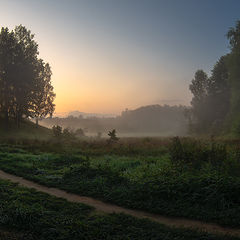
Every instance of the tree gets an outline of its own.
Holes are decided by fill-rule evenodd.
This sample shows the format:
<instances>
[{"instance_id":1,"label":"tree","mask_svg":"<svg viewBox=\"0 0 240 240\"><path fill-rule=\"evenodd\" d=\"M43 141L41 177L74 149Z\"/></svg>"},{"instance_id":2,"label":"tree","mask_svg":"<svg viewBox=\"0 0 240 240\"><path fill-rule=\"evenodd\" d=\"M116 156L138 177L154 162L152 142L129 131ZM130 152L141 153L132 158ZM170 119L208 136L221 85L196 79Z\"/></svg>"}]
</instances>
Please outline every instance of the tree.
<instances>
[{"instance_id":1,"label":"tree","mask_svg":"<svg viewBox=\"0 0 240 240\"><path fill-rule=\"evenodd\" d=\"M36 78L38 74L37 70L38 56L38 46L34 39L34 35L22 25L20 25L15 28L14 33L17 48L15 54L16 58L15 65L13 72L16 74L12 77L14 84L13 83L14 98L15 100L13 104L14 106L13 116L15 120L18 127L23 116L27 117L30 116L29 111L31 108L31 104L32 96L35 92L34 91L34 83Z\"/></svg>"},{"instance_id":2,"label":"tree","mask_svg":"<svg viewBox=\"0 0 240 240\"><path fill-rule=\"evenodd\" d=\"M189 121L190 129L198 133L203 133L210 132L215 134L222 130L229 112L230 104L230 95L229 72L227 62L229 56L227 55L221 57L217 62L212 70L212 74L209 79L204 71L200 70L197 71L193 80L190 86L190 89L193 94L193 98L191 103L192 107L191 109L187 109L185 113Z\"/></svg>"},{"instance_id":3,"label":"tree","mask_svg":"<svg viewBox=\"0 0 240 240\"><path fill-rule=\"evenodd\" d=\"M217 62L214 67L212 71L212 76L210 77L209 84L209 93L208 106L211 110L211 123L212 127L216 130L220 130L222 129L228 115L230 108L230 99L231 95L229 79L229 70L227 64L227 60L228 62L229 55L225 55L227 56L222 56Z\"/></svg>"},{"instance_id":4,"label":"tree","mask_svg":"<svg viewBox=\"0 0 240 240\"><path fill-rule=\"evenodd\" d=\"M193 117L193 128L195 128L195 131L199 132L204 131L206 127L209 122L209 112L207 107L207 103L209 92L209 88L210 84L209 79L206 73L202 70L198 70L197 72L196 70L195 76L190 85L189 88L193 95L193 97L191 103L192 107L190 111Z\"/></svg>"},{"instance_id":5,"label":"tree","mask_svg":"<svg viewBox=\"0 0 240 240\"><path fill-rule=\"evenodd\" d=\"M32 117L36 119L36 125L38 125L38 120L49 115L51 117L55 109L55 105L53 103L55 97L55 93L53 92L53 88L51 84L51 77L52 73L49 64L45 64L42 59L39 60L38 71L38 76L35 80L35 89L34 93L32 97L31 116Z\"/></svg>"},{"instance_id":6,"label":"tree","mask_svg":"<svg viewBox=\"0 0 240 240\"><path fill-rule=\"evenodd\" d=\"M230 82L231 88L231 101L230 120L230 124L232 128L233 133L235 130L240 128L240 66L240 21L237 21L236 26L228 31L227 36L229 40L231 51L228 61L229 75Z\"/></svg>"},{"instance_id":7,"label":"tree","mask_svg":"<svg viewBox=\"0 0 240 240\"><path fill-rule=\"evenodd\" d=\"M62 127L58 125L55 126L55 124L52 128L53 136L58 139L61 139L63 131L62 133Z\"/></svg>"},{"instance_id":8,"label":"tree","mask_svg":"<svg viewBox=\"0 0 240 240\"><path fill-rule=\"evenodd\" d=\"M0 35L0 111L1 115L0 117L5 119L6 126L8 126L9 118L14 119L18 127L22 118L35 117L39 118L48 114L51 115L54 110L54 106L53 102L55 97L51 83L51 72L49 64L45 64L42 59L38 59L38 45L34 39L34 35L22 25L18 25L15 30L10 32L7 28L2 28Z\"/></svg>"},{"instance_id":9,"label":"tree","mask_svg":"<svg viewBox=\"0 0 240 240\"><path fill-rule=\"evenodd\" d=\"M85 135L84 130L82 128L78 128L75 132L75 135L79 137L84 137Z\"/></svg>"},{"instance_id":10,"label":"tree","mask_svg":"<svg viewBox=\"0 0 240 240\"><path fill-rule=\"evenodd\" d=\"M5 124L6 128L8 128L9 122L9 118L10 112L14 111L13 110L14 94L13 95L14 78L16 63L16 59L15 55L16 51L16 40L13 32L9 32L8 28L2 28L0 34L0 107L1 117L5 119Z\"/></svg>"},{"instance_id":11,"label":"tree","mask_svg":"<svg viewBox=\"0 0 240 240\"><path fill-rule=\"evenodd\" d=\"M75 133L68 128L65 128L64 130L63 128L62 135L64 139L69 141L70 140L75 140L76 138Z\"/></svg>"}]
</instances>

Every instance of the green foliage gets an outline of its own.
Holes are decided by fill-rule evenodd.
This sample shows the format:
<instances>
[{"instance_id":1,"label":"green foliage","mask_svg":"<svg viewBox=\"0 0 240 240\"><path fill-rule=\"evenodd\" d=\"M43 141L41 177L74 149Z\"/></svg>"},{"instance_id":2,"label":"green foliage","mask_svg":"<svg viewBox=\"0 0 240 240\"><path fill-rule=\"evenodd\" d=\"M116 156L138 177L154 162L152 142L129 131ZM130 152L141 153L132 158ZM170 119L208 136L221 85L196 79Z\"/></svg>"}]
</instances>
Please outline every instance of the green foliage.
<instances>
[{"instance_id":1,"label":"green foliage","mask_svg":"<svg viewBox=\"0 0 240 240\"><path fill-rule=\"evenodd\" d=\"M18 144L25 141L29 141L30 146L32 141L33 142L37 141L36 142L45 140L46 141L53 137L51 136L53 135L51 129L46 128L41 126L36 127L36 125L32 122L28 120L22 120L20 129L15 124L10 121L9 123L12 127L8 129L1 129L0 127L0 142L4 142L4 143L8 142L14 144Z\"/></svg>"},{"instance_id":2,"label":"green foliage","mask_svg":"<svg viewBox=\"0 0 240 240\"><path fill-rule=\"evenodd\" d=\"M82 128L78 128L75 132L75 135L79 137L84 137L85 135L84 130Z\"/></svg>"},{"instance_id":3,"label":"green foliage","mask_svg":"<svg viewBox=\"0 0 240 240\"><path fill-rule=\"evenodd\" d=\"M184 217L219 223L230 226L239 226L240 218L240 204L238 196L240 195L240 167L238 142L225 142L212 139L196 140L188 138L183 139L175 138L171 141L165 140L168 152L162 151L156 154L151 150L142 155L142 142L149 147L153 146L154 140L149 139L135 143L133 152L126 152L124 148L119 148L118 143L113 150L118 154L99 152L99 148L103 143L84 145L91 149L91 154L84 154L82 151L78 152L72 144L71 151L52 153L29 152L29 142L22 151L23 146L10 146L5 144L1 148L0 163L3 170L49 186L61 188L70 192L97 198L131 208L146 210L152 212L171 216ZM159 146L165 145L162 141L158 141ZM94 151L94 147L98 154Z\"/></svg>"},{"instance_id":4,"label":"green foliage","mask_svg":"<svg viewBox=\"0 0 240 240\"><path fill-rule=\"evenodd\" d=\"M56 198L43 193L17 186L6 181L0 180L0 197L1 201L0 205L0 227L10 229L15 240L55 240L70 239L74 240L85 239L145 239L161 239L170 240L174 239L179 240L185 239L186 240L198 239L207 240L237 240L238 238L228 236L222 237L204 233L198 233L190 230L178 229L172 229L156 223L143 219L139 219L122 214L104 214L98 215L94 213L92 208L82 204L76 203L70 203L63 199ZM10 240L10 234L6 234L9 238L4 238ZM15 230L19 234L14 234ZM2 235L0 229L0 237Z\"/></svg>"},{"instance_id":5,"label":"green foliage","mask_svg":"<svg viewBox=\"0 0 240 240\"><path fill-rule=\"evenodd\" d=\"M76 139L76 133L75 133L69 129L68 128L62 129L62 127L58 125L52 127L52 132L55 140L59 141L57 142L63 141L68 142L75 141Z\"/></svg>"},{"instance_id":6,"label":"green foliage","mask_svg":"<svg viewBox=\"0 0 240 240\"><path fill-rule=\"evenodd\" d=\"M116 134L116 130L114 129L111 131L109 131L108 135L110 138L109 137L109 142L115 142L119 140L119 139Z\"/></svg>"},{"instance_id":7,"label":"green foliage","mask_svg":"<svg viewBox=\"0 0 240 240\"><path fill-rule=\"evenodd\" d=\"M209 109L206 107L209 88L209 80L207 75L203 70L200 70L196 71L195 76L190 85L189 88L193 95L192 101L191 102L192 108L190 112L189 113L191 114L191 118L190 118L193 125L195 133L196 132L201 132L202 128L203 130L209 122L208 117L209 116L207 110Z\"/></svg>"},{"instance_id":8,"label":"green foliage","mask_svg":"<svg viewBox=\"0 0 240 240\"><path fill-rule=\"evenodd\" d=\"M227 34L229 41L231 52L218 60L213 69L210 79L202 70L198 70L195 75L195 78L190 85L190 89L193 94L192 106L187 115L188 117L191 130L196 133L213 133L215 134L230 133L239 137L240 119L240 81L239 83L240 75L240 21L237 21L236 26L231 28L230 29Z\"/></svg>"},{"instance_id":9,"label":"green foliage","mask_svg":"<svg viewBox=\"0 0 240 240\"><path fill-rule=\"evenodd\" d=\"M75 133L67 128L66 128L65 129L64 128L62 132L62 136L65 140L69 141L67 140L74 140L76 135Z\"/></svg>"},{"instance_id":10,"label":"green foliage","mask_svg":"<svg viewBox=\"0 0 240 240\"><path fill-rule=\"evenodd\" d=\"M240 117L240 110L239 106L240 100L240 86L239 82L240 74L239 66L240 62L240 40L239 42L240 36L240 21L238 21L235 27L230 29L227 35L230 44L231 50L231 54L229 54L228 62L229 74L230 81L231 87L231 107L229 121L230 121L229 125L231 126L232 133L238 136L239 135Z\"/></svg>"},{"instance_id":11,"label":"green foliage","mask_svg":"<svg viewBox=\"0 0 240 240\"><path fill-rule=\"evenodd\" d=\"M189 167L198 170L202 168L205 163L210 163L213 168L220 171L223 170L223 165L227 158L227 152L225 144L216 143L213 138L209 143L202 143L201 141L185 139L181 141L179 137L174 137L170 146L170 158L172 162L176 167L183 168L187 168Z\"/></svg>"},{"instance_id":12,"label":"green foliage","mask_svg":"<svg viewBox=\"0 0 240 240\"><path fill-rule=\"evenodd\" d=\"M60 139L62 136L62 127L58 125L57 126L53 126L52 128L53 136L56 138Z\"/></svg>"},{"instance_id":13,"label":"green foliage","mask_svg":"<svg viewBox=\"0 0 240 240\"><path fill-rule=\"evenodd\" d=\"M192 107L187 112L187 116L189 120L190 127L192 132L197 133L206 133L219 134L224 129L226 120L230 109L230 93L229 74L229 70L227 66L227 61L229 57L228 55L220 58L218 62L215 65L212 71L212 74L209 79L205 72L199 70L195 73L195 77L189 87L193 95L191 103Z\"/></svg>"},{"instance_id":14,"label":"green foliage","mask_svg":"<svg viewBox=\"0 0 240 240\"><path fill-rule=\"evenodd\" d=\"M31 32L21 25L19 25L11 32L6 28L2 28L0 34L0 115L0 119L4 119L6 128L9 128L9 119L13 119L18 127L22 118L34 117L39 118L49 115L51 116L54 110L55 105L53 103L55 96L51 82L51 72L49 64L45 64L42 60L38 58L39 53L38 50L38 44L34 41L34 36Z\"/></svg>"}]
</instances>

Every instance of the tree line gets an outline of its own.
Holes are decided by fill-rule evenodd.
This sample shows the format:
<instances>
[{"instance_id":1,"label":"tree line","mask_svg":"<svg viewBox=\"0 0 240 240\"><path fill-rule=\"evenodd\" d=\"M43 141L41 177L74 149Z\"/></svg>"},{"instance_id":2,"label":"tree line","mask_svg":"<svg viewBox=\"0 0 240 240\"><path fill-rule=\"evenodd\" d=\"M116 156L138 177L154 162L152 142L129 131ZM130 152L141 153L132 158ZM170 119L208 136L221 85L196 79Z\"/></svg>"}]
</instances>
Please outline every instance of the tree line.
<instances>
[{"instance_id":1,"label":"tree line","mask_svg":"<svg viewBox=\"0 0 240 240\"><path fill-rule=\"evenodd\" d=\"M187 120L184 115L184 112L187 108L183 106L153 105L149 105L147 106L143 106L133 110L129 110L127 109L120 114L122 115L115 117L83 117L82 115L76 116L70 116L61 118L59 117L46 118L42 119L40 123L44 126L51 128L55 125L58 125L64 128L68 128L74 130L79 129L83 129L84 133L88 135L95 135L99 133L107 133L111 129L116 129L119 134L126 136L130 134L134 136L152 135L150 136L159 135L185 135L187 132Z\"/></svg>"},{"instance_id":2,"label":"tree line","mask_svg":"<svg viewBox=\"0 0 240 240\"><path fill-rule=\"evenodd\" d=\"M35 118L38 124L38 119L53 114L55 107L54 103L55 95L51 81L52 72L51 71L50 65L39 58L38 44L34 39L34 35L27 29L24 26L20 25L11 31L7 28L1 28L0 37L0 121L7 129L12 122L19 127L22 119L27 118Z\"/></svg>"},{"instance_id":3,"label":"tree line","mask_svg":"<svg viewBox=\"0 0 240 240\"><path fill-rule=\"evenodd\" d=\"M200 134L230 134L228 133L239 135L240 133L240 21L237 21L236 26L230 29L227 34L227 37L229 41L230 53L223 56L217 61L211 72L210 77L202 70L197 70L189 88L193 95L191 103L191 108L186 111L186 116L188 119L190 132Z\"/></svg>"}]
</instances>

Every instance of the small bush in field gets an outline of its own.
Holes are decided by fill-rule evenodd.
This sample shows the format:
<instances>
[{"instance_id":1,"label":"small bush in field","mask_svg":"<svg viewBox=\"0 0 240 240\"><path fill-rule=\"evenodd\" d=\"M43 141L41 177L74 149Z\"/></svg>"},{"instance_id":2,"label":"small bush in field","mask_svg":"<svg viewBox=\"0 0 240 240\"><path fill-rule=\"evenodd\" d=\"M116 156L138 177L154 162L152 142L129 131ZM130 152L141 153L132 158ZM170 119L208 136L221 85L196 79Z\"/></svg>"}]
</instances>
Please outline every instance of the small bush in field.
<instances>
[{"instance_id":1,"label":"small bush in field","mask_svg":"<svg viewBox=\"0 0 240 240\"><path fill-rule=\"evenodd\" d=\"M185 156L184 157L184 152L182 144L179 138L180 137L174 137L172 140L172 144L170 146L170 158L173 164L177 164L177 165L181 164L184 160Z\"/></svg>"},{"instance_id":2,"label":"small bush in field","mask_svg":"<svg viewBox=\"0 0 240 240\"><path fill-rule=\"evenodd\" d=\"M67 128L65 128L62 133L62 137L66 140L74 140L75 139L75 135L74 132L73 132Z\"/></svg>"},{"instance_id":3,"label":"small bush in field","mask_svg":"<svg viewBox=\"0 0 240 240\"><path fill-rule=\"evenodd\" d=\"M204 163L209 162L213 168L219 170L222 168L224 161L226 161L228 156L227 155L226 145L224 144L217 143L212 139L210 144L205 143L205 144L200 141L192 140L183 140L181 141L179 137L174 137L170 146L170 159L173 164L174 165L181 168L188 167L192 167L196 169L200 169Z\"/></svg>"},{"instance_id":4,"label":"small bush in field","mask_svg":"<svg viewBox=\"0 0 240 240\"><path fill-rule=\"evenodd\" d=\"M61 138L62 134L62 127L58 125L55 126L55 124L52 128L53 133L54 137L59 138Z\"/></svg>"},{"instance_id":5,"label":"small bush in field","mask_svg":"<svg viewBox=\"0 0 240 240\"><path fill-rule=\"evenodd\" d=\"M212 141L209 156L209 160L213 167L219 170L223 167L224 162L227 160L228 156L226 146L225 144L221 144L217 143L214 141Z\"/></svg>"},{"instance_id":6,"label":"small bush in field","mask_svg":"<svg viewBox=\"0 0 240 240\"><path fill-rule=\"evenodd\" d=\"M79 137L85 137L85 133L83 129L81 128L79 128L75 131L75 135Z\"/></svg>"},{"instance_id":7,"label":"small bush in field","mask_svg":"<svg viewBox=\"0 0 240 240\"><path fill-rule=\"evenodd\" d=\"M109 140L111 142L116 142L120 139L116 136L116 130L114 129L111 131L109 131L108 136L110 137Z\"/></svg>"}]
</instances>

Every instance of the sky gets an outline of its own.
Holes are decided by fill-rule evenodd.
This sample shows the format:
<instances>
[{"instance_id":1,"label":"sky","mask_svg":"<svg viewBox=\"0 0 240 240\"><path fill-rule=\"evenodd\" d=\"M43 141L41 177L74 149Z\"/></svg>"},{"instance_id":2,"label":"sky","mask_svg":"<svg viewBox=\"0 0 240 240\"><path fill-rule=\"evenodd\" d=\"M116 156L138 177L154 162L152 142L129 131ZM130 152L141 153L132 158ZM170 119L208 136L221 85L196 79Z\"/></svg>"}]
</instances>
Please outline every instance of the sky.
<instances>
[{"instance_id":1,"label":"sky","mask_svg":"<svg viewBox=\"0 0 240 240\"><path fill-rule=\"evenodd\" d=\"M132 109L142 106L155 104L184 105L189 105L192 97L188 87L197 69L204 69L209 75L217 60L229 51L226 34L230 27L234 27L237 20L240 20L240 0L234 0L40 0L0 0L0 26L12 29L17 25L21 24L25 26L35 34L35 39L39 45L40 56L45 62L49 62L53 72L52 81L56 94L55 104L57 113L62 113L77 110L84 112L118 114L127 108Z\"/></svg>"}]
</instances>

